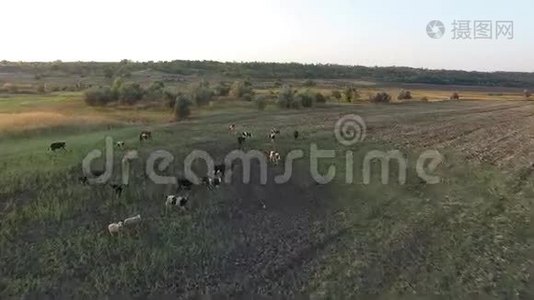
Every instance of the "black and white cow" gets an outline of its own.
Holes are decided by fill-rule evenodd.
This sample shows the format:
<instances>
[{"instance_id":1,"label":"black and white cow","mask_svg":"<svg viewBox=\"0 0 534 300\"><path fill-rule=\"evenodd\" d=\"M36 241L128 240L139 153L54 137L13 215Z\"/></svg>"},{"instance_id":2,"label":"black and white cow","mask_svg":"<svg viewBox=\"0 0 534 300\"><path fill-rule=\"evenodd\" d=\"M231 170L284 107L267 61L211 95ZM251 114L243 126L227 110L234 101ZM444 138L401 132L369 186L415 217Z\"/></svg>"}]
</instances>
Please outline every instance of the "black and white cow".
<instances>
[{"instance_id":1,"label":"black and white cow","mask_svg":"<svg viewBox=\"0 0 534 300\"><path fill-rule=\"evenodd\" d=\"M207 176L203 178L202 179L202 183L207 186L210 190L212 190L219 187L222 183L222 179L219 177L211 177Z\"/></svg>"},{"instance_id":2,"label":"black and white cow","mask_svg":"<svg viewBox=\"0 0 534 300\"><path fill-rule=\"evenodd\" d=\"M297 130L295 130L293 135L295 140L298 139L299 135L299 131Z\"/></svg>"},{"instance_id":3,"label":"black and white cow","mask_svg":"<svg viewBox=\"0 0 534 300\"><path fill-rule=\"evenodd\" d=\"M252 137L252 133L247 131L243 131L241 135L242 137L246 138L250 138Z\"/></svg>"},{"instance_id":4,"label":"black and white cow","mask_svg":"<svg viewBox=\"0 0 534 300\"><path fill-rule=\"evenodd\" d=\"M119 197L122 195L123 189L123 185L117 184L110 184L110 186L114 191L118 198Z\"/></svg>"},{"instance_id":5,"label":"black and white cow","mask_svg":"<svg viewBox=\"0 0 534 300\"><path fill-rule=\"evenodd\" d=\"M237 126L236 128L236 124L232 124L228 126L228 129L230 133L235 133Z\"/></svg>"},{"instance_id":6,"label":"black and white cow","mask_svg":"<svg viewBox=\"0 0 534 300\"><path fill-rule=\"evenodd\" d=\"M237 137L237 141L240 148L242 145L243 145L246 140L246 138L242 136L238 136L240 137Z\"/></svg>"},{"instance_id":7,"label":"black and white cow","mask_svg":"<svg viewBox=\"0 0 534 300\"><path fill-rule=\"evenodd\" d=\"M122 149L124 148L125 144L125 142L123 141L117 141L116 144L117 148Z\"/></svg>"},{"instance_id":8,"label":"black and white cow","mask_svg":"<svg viewBox=\"0 0 534 300\"><path fill-rule=\"evenodd\" d=\"M64 142L55 142L50 145L49 149L54 152L57 150L61 149L66 150L66 143Z\"/></svg>"},{"instance_id":9,"label":"black and white cow","mask_svg":"<svg viewBox=\"0 0 534 300\"><path fill-rule=\"evenodd\" d=\"M185 209L188 202L188 196L184 196L168 195L166 199L165 205L169 207L170 206L176 206L182 208L180 209Z\"/></svg>"},{"instance_id":10,"label":"black and white cow","mask_svg":"<svg viewBox=\"0 0 534 300\"><path fill-rule=\"evenodd\" d=\"M280 160L281 160L281 156L278 152L274 151L269 151L268 156L269 161L277 165Z\"/></svg>"},{"instance_id":11,"label":"black and white cow","mask_svg":"<svg viewBox=\"0 0 534 300\"><path fill-rule=\"evenodd\" d=\"M139 136L139 138L140 142L150 140L152 139L152 136L151 131L142 131Z\"/></svg>"},{"instance_id":12,"label":"black and white cow","mask_svg":"<svg viewBox=\"0 0 534 300\"><path fill-rule=\"evenodd\" d=\"M178 179L178 190L183 190L181 189L187 190L191 190L192 186L193 186L193 182L192 182L187 179Z\"/></svg>"}]
</instances>

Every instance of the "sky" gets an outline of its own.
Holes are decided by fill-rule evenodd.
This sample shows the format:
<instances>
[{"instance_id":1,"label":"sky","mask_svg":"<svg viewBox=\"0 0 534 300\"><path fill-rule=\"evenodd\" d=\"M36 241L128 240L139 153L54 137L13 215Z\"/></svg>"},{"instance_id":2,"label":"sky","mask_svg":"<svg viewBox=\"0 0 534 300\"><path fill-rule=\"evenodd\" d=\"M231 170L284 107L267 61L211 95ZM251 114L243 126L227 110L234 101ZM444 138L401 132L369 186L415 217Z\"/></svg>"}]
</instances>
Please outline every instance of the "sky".
<instances>
[{"instance_id":1,"label":"sky","mask_svg":"<svg viewBox=\"0 0 534 300\"><path fill-rule=\"evenodd\" d=\"M489 71L519 71L534 72L534 24L532 14L534 4L533 0L512 0L506 1L484 0L372 0L193 0L189 1L171 0L93 0L89 1L69 0L3 0L0 9L0 60L19 61L116 61L127 59L137 61L192 60L290 62L379 66L405 66L435 69L451 69ZM470 39L454 39L454 20L470 21L471 29L478 20L492 21L492 39L474 39L472 30ZM514 39L495 38L497 21L513 21ZM431 39L426 32L427 24L433 20L441 20L445 26L445 35L439 39Z\"/></svg>"}]
</instances>

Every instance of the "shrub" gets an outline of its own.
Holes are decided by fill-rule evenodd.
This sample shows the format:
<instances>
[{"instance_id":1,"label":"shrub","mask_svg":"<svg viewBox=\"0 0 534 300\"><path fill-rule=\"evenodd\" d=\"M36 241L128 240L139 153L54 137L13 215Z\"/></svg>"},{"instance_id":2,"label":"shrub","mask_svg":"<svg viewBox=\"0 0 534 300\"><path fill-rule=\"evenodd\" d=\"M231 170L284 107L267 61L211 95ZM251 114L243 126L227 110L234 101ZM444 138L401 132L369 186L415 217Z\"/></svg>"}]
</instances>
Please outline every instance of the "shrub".
<instances>
[{"instance_id":1,"label":"shrub","mask_svg":"<svg viewBox=\"0 0 534 300\"><path fill-rule=\"evenodd\" d=\"M318 92L314 95L315 99L315 102L318 103L322 104L327 102L327 99L322 93Z\"/></svg>"},{"instance_id":2,"label":"shrub","mask_svg":"<svg viewBox=\"0 0 534 300\"><path fill-rule=\"evenodd\" d=\"M174 106L174 116L176 121L185 119L189 116L191 112L190 107L193 103L190 97L183 94L179 94L176 99L176 102Z\"/></svg>"},{"instance_id":3,"label":"shrub","mask_svg":"<svg viewBox=\"0 0 534 300\"><path fill-rule=\"evenodd\" d=\"M391 97L388 93L384 92L380 92L373 96L373 95L370 96L370 100L371 102L380 103L388 103L391 101Z\"/></svg>"},{"instance_id":4,"label":"shrub","mask_svg":"<svg viewBox=\"0 0 534 300\"><path fill-rule=\"evenodd\" d=\"M230 91L230 86L225 82L219 82L214 88L214 92L216 96L228 96L228 95Z\"/></svg>"},{"instance_id":5,"label":"shrub","mask_svg":"<svg viewBox=\"0 0 534 300\"><path fill-rule=\"evenodd\" d=\"M282 87L278 95L277 104L282 108L291 108L294 101L294 94L290 87L286 85Z\"/></svg>"},{"instance_id":6,"label":"shrub","mask_svg":"<svg viewBox=\"0 0 534 300\"><path fill-rule=\"evenodd\" d=\"M428 97L425 96L421 98L421 101L425 102L429 102L429 101Z\"/></svg>"},{"instance_id":7,"label":"shrub","mask_svg":"<svg viewBox=\"0 0 534 300\"><path fill-rule=\"evenodd\" d=\"M154 81L148 88L145 93L144 99L155 101L153 100L161 100L164 96L164 90L165 84L161 81Z\"/></svg>"},{"instance_id":8,"label":"shrub","mask_svg":"<svg viewBox=\"0 0 534 300\"><path fill-rule=\"evenodd\" d=\"M254 93L252 86L249 81L235 81L231 86L229 94L233 97L240 99L250 100Z\"/></svg>"},{"instance_id":9,"label":"shrub","mask_svg":"<svg viewBox=\"0 0 534 300\"><path fill-rule=\"evenodd\" d=\"M279 88L283 86L283 84L282 80L278 78L278 79L275 80L273 84L275 88Z\"/></svg>"},{"instance_id":10,"label":"shrub","mask_svg":"<svg viewBox=\"0 0 534 300\"><path fill-rule=\"evenodd\" d=\"M300 106L308 108L313 106L314 102L314 95L309 92L310 91L304 91L306 92L301 92L297 94L296 99L299 105L300 108Z\"/></svg>"},{"instance_id":11,"label":"shrub","mask_svg":"<svg viewBox=\"0 0 534 300\"><path fill-rule=\"evenodd\" d=\"M524 90L524 95L526 99L530 98L532 96L530 91L527 89Z\"/></svg>"},{"instance_id":12,"label":"shrub","mask_svg":"<svg viewBox=\"0 0 534 300\"><path fill-rule=\"evenodd\" d=\"M460 98L460 96L458 92L454 92L450 97L450 100L459 100Z\"/></svg>"},{"instance_id":13,"label":"shrub","mask_svg":"<svg viewBox=\"0 0 534 300\"><path fill-rule=\"evenodd\" d=\"M197 106L201 106L209 104L209 103L212 99L214 94L212 90L210 89L209 82L208 82L204 80L200 80L202 81L192 84L191 88L191 94L192 100Z\"/></svg>"},{"instance_id":14,"label":"shrub","mask_svg":"<svg viewBox=\"0 0 534 300\"><path fill-rule=\"evenodd\" d=\"M407 100L412 99L412 96L410 91L401 89L397 97L398 100Z\"/></svg>"},{"instance_id":15,"label":"shrub","mask_svg":"<svg viewBox=\"0 0 534 300\"><path fill-rule=\"evenodd\" d=\"M262 111L266 108L268 101L267 102L267 97L263 95L258 95L254 97L254 102L258 109Z\"/></svg>"},{"instance_id":16,"label":"shrub","mask_svg":"<svg viewBox=\"0 0 534 300\"><path fill-rule=\"evenodd\" d=\"M114 69L110 67L106 67L104 70L104 74L105 78L111 79L113 77L114 73Z\"/></svg>"},{"instance_id":17,"label":"shrub","mask_svg":"<svg viewBox=\"0 0 534 300\"><path fill-rule=\"evenodd\" d=\"M346 102L352 102L360 99L360 95L358 90L356 88L352 87L347 87L343 92L343 97Z\"/></svg>"},{"instance_id":18,"label":"shrub","mask_svg":"<svg viewBox=\"0 0 534 300\"><path fill-rule=\"evenodd\" d=\"M312 80L309 79L307 80L302 84L306 87L312 87L316 85L316 83Z\"/></svg>"},{"instance_id":19,"label":"shrub","mask_svg":"<svg viewBox=\"0 0 534 300\"><path fill-rule=\"evenodd\" d=\"M46 86L43 82L42 84L38 84L36 88L36 92L40 94L42 94L46 93Z\"/></svg>"},{"instance_id":20,"label":"shrub","mask_svg":"<svg viewBox=\"0 0 534 300\"><path fill-rule=\"evenodd\" d=\"M2 90L9 93L18 93L19 91L18 85L10 83L6 83L2 86Z\"/></svg>"},{"instance_id":21,"label":"shrub","mask_svg":"<svg viewBox=\"0 0 534 300\"><path fill-rule=\"evenodd\" d=\"M121 89L123 85L123 81L122 78L119 77L115 79L111 88L112 94L112 96L114 100L118 100L120 95L120 89Z\"/></svg>"},{"instance_id":22,"label":"shrub","mask_svg":"<svg viewBox=\"0 0 534 300\"><path fill-rule=\"evenodd\" d=\"M165 100L167 104L167 105L170 109L174 109L176 101L176 99L178 96L178 95L170 91L166 90L163 93L163 97Z\"/></svg>"},{"instance_id":23,"label":"shrub","mask_svg":"<svg viewBox=\"0 0 534 300\"><path fill-rule=\"evenodd\" d=\"M334 90L333 92L332 90L332 97L339 101L342 97L342 95L338 90Z\"/></svg>"},{"instance_id":24,"label":"shrub","mask_svg":"<svg viewBox=\"0 0 534 300\"><path fill-rule=\"evenodd\" d=\"M119 99L122 104L127 104L131 105L134 104L143 98L144 94L144 91L141 86L137 83L131 83L126 85L122 85L120 89L119 90Z\"/></svg>"},{"instance_id":25,"label":"shrub","mask_svg":"<svg viewBox=\"0 0 534 300\"><path fill-rule=\"evenodd\" d=\"M87 105L94 106L103 106L114 100L113 97L111 89L108 87L94 87L85 91L84 96L84 101L85 101Z\"/></svg>"}]
</instances>

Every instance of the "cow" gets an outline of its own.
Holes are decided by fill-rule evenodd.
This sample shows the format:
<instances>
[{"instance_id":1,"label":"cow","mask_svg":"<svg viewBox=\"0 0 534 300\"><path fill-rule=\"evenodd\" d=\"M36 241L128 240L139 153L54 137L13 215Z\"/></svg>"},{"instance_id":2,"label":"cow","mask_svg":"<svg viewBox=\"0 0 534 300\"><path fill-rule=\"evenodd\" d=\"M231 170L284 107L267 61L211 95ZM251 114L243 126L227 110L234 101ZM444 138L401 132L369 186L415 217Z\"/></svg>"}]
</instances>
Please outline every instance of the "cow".
<instances>
[{"instance_id":1,"label":"cow","mask_svg":"<svg viewBox=\"0 0 534 300\"><path fill-rule=\"evenodd\" d=\"M123 189L123 185L117 184L111 184L110 186L114 191L118 198L119 197L122 195Z\"/></svg>"},{"instance_id":2,"label":"cow","mask_svg":"<svg viewBox=\"0 0 534 300\"><path fill-rule=\"evenodd\" d=\"M299 131L297 130L295 130L293 135L295 140L298 139L299 135Z\"/></svg>"},{"instance_id":3,"label":"cow","mask_svg":"<svg viewBox=\"0 0 534 300\"><path fill-rule=\"evenodd\" d=\"M142 131L139 136L139 138L140 142L148 140L151 140L152 138L151 131Z\"/></svg>"},{"instance_id":4,"label":"cow","mask_svg":"<svg viewBox=\"0 0 534 300\"><path fill-rule=\"evenodd\" d=\"M178 179L178 190L184 189L187 190L191 190L193 183L187 179Z\"/></svg>"},{"instance_id":5,"label":"cow","mask_svg":"<svg viewBox=\"0 0 534 300\"><path fill-rule=\"evenodd\" d=\"M181 209L185 209L188 202L188 196L184 196L168 195L166 199L165 205L169 207L170 206L177 206L181 208Z\"/></svg>"},{"instance_id":6,"label":"cow","mask_svg":"<svg viewBox=\"0 0 534 300\"><path fill-rule=\"evenodd\" d=\"M243 145L246 140L246 138L242 136L239 136L237 139L237 141L240 148L242 145Z\"/></svg>"},{"instance_id":7,"label":"cow","mask_svg":"<svg viewBox=\"0 0 534 300\"><path fill-rule=\"evenodd\" d=\"M117 148L122 149L124 148L125 144L125 142L123 141L120 141L116 142L116 144Z\"/></svg>"},{"instance_id":8,"label":"cow","mask_svg":"<svg viewBox=\"0 0 534 300\"><path fill-rule=\"evenodd\" d=\"M252 133L247 131L243 131L241 135L242 137L246 138L250 138L252 137Z\"/></svg>"},{"instance_id":9,"label":"cow","mask_svg":"<svg viewBox=\"0 0 534 300\"><path fill-rule=\"evenodd\" d=\"M278 163L281 159L281 157L279 153L275 151L270 151L268 154L269 161L277 165Z\"/></svg>"},{"instance_id":10,"label":"cow","mask_svg":"<svg viewBox=\"0 0 534 300\"><path fill-rule=\"evenodd\" d=\"M236 129L236 125L234 124L232 124L228 126L228 129L230 133L235 133Z\"/></svg>"},{"instance_id":11,"label":"cow","mask_svg":"<svg viewBox=\"0 0 534 300\"><path fill-rule=\"evenodd\" d=\"M64 142L55 142L50 145L49 149L54 152L57 150L61 149L66 150L66 143Z\"/></svg>"}]
</instances>

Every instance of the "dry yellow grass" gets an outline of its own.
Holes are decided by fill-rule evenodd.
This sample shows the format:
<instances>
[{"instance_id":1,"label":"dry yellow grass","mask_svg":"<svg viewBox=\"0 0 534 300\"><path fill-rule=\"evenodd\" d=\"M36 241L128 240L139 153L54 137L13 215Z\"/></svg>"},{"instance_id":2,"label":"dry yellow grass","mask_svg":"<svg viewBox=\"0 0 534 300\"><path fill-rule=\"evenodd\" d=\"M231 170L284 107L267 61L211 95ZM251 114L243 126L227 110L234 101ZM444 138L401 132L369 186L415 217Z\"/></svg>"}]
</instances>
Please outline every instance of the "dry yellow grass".
<instances>
[{"instance_id":1,"label":"dry yellow grass","mask_svg":"<svg viewBox=\"0 0 534 300\"><path fill-rule=\"evenodd\" d=\"M8 113L0 113L0 132L13 131L21 131L35 129L68 125L90 125L110 123L111 120L103 116L91 115L78 116L70 115L54 112L36 111L38 112Z\"/></svg>"}]
</instances>

